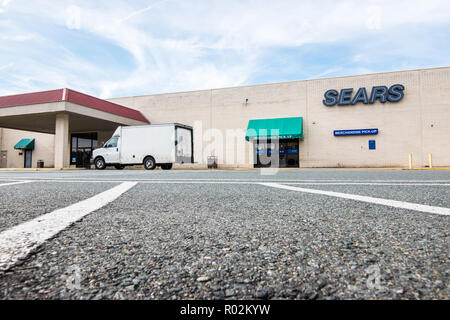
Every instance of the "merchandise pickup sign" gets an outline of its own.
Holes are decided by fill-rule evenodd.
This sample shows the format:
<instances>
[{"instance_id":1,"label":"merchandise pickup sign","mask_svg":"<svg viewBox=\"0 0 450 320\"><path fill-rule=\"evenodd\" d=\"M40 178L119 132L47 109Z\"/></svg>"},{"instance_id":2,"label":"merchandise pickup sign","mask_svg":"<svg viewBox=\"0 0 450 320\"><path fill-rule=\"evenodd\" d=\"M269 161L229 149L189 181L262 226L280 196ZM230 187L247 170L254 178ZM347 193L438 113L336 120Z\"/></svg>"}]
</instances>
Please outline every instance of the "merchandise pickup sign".
<instances>
[{"instance_id":1,"label":"merchandise pickup sign","mask_svg":"<svg viewBox=\"0 0 450 320\"><path fill-rule=\"evenodd\" d=\"M356 135L374 135L378 134L378 129L357 129L353 130L335 130L334 132L334 136Z\"/></svg>"}]
</instances>

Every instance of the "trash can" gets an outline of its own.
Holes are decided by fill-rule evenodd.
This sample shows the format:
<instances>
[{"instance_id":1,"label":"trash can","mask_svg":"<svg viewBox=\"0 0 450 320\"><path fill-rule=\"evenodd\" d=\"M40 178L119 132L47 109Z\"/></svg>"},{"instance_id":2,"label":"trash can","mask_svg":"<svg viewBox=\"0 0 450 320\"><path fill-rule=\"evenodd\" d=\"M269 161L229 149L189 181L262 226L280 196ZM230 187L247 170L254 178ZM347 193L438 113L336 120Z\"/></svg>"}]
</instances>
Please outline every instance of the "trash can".
<instances>
[{"instance_id":1,"label":"trash can","mask_svg":"<svg viewBox=\"0 0 450 320\"><path fill-rule=\"evenodd\" d=\"M216 168L218 167L217 162L217 157L215 156L209 156L207 159L207 166L210 170L212 168Z\"/></svg>"},{"instance_id":2,"label":"trash can","mask_svg":"<svg viewBox=\"0 0 450 320\"><path fill-rule=\"evenodd\" d=\"M38 160L37 163L37 168L44 168L44 161L42 160Z\"/></svg>"}]
</instances>

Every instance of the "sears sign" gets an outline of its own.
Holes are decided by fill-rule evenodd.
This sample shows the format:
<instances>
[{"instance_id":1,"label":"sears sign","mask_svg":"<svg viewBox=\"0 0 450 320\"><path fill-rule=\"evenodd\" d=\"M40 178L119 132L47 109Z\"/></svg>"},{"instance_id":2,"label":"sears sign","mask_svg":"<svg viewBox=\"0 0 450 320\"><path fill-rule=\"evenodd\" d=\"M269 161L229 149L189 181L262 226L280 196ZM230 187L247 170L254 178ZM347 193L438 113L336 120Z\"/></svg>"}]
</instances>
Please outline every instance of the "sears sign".
<instances>
[{"instance_id":1,"label":"sears sign","mask_svg":"<svg viewBox=\"0 0 450 320\"><path fill-rule=\"evenodd\" d=\"M330 107L336 105L336 104L340 106L347 105L354 105L361 102L365 104L374 104L378 99L381 103L390 102L399 102L404 97L404 93L405 87L400 84L394 84L389 88L386 86L374 86L371 91L369 96L366 88L361 88L357 90L356 94L353 95L354 89L352 88L347 89L343 89L339 92L336 90L329 90L325 92L324 96L323 105Z\"/></svg>"}]
</instances>

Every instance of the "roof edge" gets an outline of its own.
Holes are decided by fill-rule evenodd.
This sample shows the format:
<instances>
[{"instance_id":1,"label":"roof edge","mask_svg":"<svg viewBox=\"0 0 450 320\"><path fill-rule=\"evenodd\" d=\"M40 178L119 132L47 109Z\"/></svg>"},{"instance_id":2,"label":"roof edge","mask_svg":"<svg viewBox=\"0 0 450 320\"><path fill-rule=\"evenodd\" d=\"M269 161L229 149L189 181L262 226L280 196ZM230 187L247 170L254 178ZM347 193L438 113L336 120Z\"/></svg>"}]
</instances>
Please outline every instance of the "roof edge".
<instances>
[{"instance_id":1,"label":"roof edge","mask_svg":"<svg viewBox=\"0 0 450 320\"><path fill-rule=\"evenodd\" d=\"M67 88L61 88L63 89L58 89L35 92L19 94L4 96L0 96L0 108L14 107L48 103L65 102L69 102L81 105L90 108L102 111L149 124L151 122L138 110L134 109L109 101L102 99Z\"/></svg>"}]
</instances>

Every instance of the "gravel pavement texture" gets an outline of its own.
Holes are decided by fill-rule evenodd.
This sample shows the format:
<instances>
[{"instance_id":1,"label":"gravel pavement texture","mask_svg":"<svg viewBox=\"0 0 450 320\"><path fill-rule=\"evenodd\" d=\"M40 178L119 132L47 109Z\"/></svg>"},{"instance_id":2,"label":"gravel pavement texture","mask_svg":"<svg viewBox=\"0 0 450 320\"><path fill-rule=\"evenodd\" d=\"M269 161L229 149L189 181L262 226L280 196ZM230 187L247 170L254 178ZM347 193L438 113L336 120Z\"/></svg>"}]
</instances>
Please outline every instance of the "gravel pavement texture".
<instances>
[{"instance_id":1,"label":"gravel pavement texture","mask_svg":"<svg viewBox=\"0 0 450 320\"><path fill-rule=\"evenodd\" d=\"M118 183L100 183L80 185L79 183L74 184L64 183L43 183L38 181L24 184L0 187L0 232L16 225L50 212L70 205L93 196L112 187Z\"/></svg>"},{"instance_id":2,"label":"gravel pavement texture","mask_svg":"<svg viewBox=\"0 0 450 320\"><path fill-rule=\"evenodd\" d=\"M256 184L188 184L140 183L116 200L86 217L41 246L40 250L22 263L0 274L0 298L5 299L449 299L449 217L325 196L272 188ZM450 172L312 170L308 171L281 171L277 176L262 176L254 171L187 171L153 172L104 170L83 172L78 179L109 179L125 180L160 179L256 179L284 181L289 180L403 180L450 181ZM336 191L448 207L450 186L332 186L302 185L301 187ZM49 203L58 198L57 186L82 198L114 186L101 183L45 183L45 189L50 188ZM35 178L55 178L74 179L64 173L35 174ZM32 192L32 183L15 187L25 194ZM9 178L31 176L28 171ZM66 198L67 202L81 200L77 198ZM2 211L14 204L6 205L2 202ZM14 187L0 189L0 194ZM29 210L37 206L30 203Z\"/></svg>"}]
</instances>

